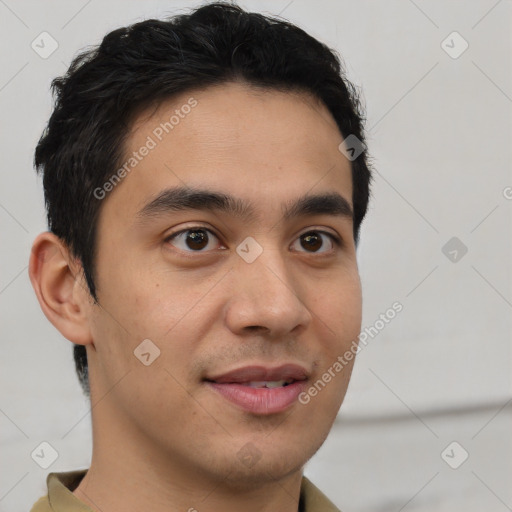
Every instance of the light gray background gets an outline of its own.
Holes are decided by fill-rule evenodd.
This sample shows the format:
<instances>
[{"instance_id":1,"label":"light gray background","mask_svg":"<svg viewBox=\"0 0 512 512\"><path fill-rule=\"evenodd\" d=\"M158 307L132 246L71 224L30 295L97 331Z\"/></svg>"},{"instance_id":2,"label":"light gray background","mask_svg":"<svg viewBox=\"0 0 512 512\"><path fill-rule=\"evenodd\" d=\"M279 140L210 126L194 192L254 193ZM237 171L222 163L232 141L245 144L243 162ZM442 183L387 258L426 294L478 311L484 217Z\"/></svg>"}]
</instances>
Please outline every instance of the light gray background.
<instances>
[{"instance_id":1,"label":"light gray background","mask_svg":"<svg viewBox=\"0 0 512 512\"><path fill-rule=\"evenodd\" d=\"M363 88L368 116L368 141L376 171L373 196L358 253L364 296L363 328L371 325L397 300L404 308L359 354L347 397L330 437L305 471L343 511L365 512L462 511L512 511L511 364L511 225L512 199L511 150L511 11L511 0L447 1L240 1L242 7L286 17L339 51L345 60L350 78ZM64 73L72 57L84 46L97 43L107 31L141 19L175 13L198 3L181 1L30 1L0 0L1 67L0 286L2 357L0 412L2 460L0 479L0 511L26 511L45 490L46 473L88 467L91 444L89 404L83 399L74 371L70 344L44 318L28 280L27 265L31 243L38 233L46 229L41 184L32 167L34 147L51 111L50 80ZM44 440L56 449L60 457L45 471L29 455ZM60 46L44 60L30 46L43 30L49 32ZM441 249L454 236L469 249L457 262L451 262ZM440 454L453 441L459 443L448 457L454 465L466 450L470 457L457 469L450 468ZM455 53L463 47L452 31L457 31L470 46L455 60L443 48Z\"/></svg>"}]
</instances>

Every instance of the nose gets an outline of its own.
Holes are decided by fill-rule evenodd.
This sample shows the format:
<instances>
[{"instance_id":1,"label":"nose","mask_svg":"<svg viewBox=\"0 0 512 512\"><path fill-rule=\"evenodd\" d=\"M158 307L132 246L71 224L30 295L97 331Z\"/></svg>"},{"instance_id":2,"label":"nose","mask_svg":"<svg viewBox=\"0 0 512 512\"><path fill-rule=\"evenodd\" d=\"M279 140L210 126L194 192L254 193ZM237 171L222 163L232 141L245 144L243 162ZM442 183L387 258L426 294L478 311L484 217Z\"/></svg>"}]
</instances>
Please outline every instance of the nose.
<instances>
[{"instance_id":1,"label":"nose","mask_svg":"<svg viewBox=\"0 0 512 512\"><path fill-rule=\"evenodd\" d=\"M292 332L296 333L306 328L312 320L312 315L305 303L307 299L304 295L305 289L301 290L296 281L287 270L282 256L276 251L264 250L255 262L248 263L240 259L232 270L233 287L232 292L232 298L228 301L225 319L228 326L233 333L243 336L249 332L260 331L268 337L277 339L282 338Z\"/></svg>"}]
</instances>

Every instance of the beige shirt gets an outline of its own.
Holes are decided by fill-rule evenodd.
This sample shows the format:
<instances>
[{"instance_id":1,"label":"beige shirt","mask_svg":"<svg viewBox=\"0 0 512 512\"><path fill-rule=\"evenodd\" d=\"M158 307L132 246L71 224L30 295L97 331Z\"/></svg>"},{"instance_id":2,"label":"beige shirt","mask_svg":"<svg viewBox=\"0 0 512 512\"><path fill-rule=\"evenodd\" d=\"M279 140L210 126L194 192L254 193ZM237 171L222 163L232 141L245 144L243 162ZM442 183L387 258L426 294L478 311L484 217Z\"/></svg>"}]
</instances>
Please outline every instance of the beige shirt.
<instances>
[{"instance_id":1,"label":"beige shirt","mask_svg":"<svg viewBox=\"0 0 512 512\"><path fill-rule=\"evenodd\" d=\"M93 512L90 508L76 497L72 492L77 487L87 470L77 470L77 471L54 473L50 473L47 478L48 495L42 497L35 503L30 512ZM321 491L317 488L305 477L303 477L301 486L300 497L298 512L341 512L326 497Z\"/></svg>"}]
</instances>

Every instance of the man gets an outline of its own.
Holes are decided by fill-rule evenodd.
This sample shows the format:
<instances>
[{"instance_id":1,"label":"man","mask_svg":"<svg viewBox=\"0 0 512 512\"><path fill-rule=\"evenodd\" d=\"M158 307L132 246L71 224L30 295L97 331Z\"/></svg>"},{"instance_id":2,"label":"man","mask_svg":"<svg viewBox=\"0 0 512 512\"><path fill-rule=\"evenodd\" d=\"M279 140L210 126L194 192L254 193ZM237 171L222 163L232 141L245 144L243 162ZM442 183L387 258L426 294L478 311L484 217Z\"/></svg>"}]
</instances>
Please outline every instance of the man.
<instances>
[{"instance_id":1,"label":"man","mask_svg":"<svg viewBox=\"0 0 512 512\"><path fill-rule=\"evenodd\" d=\"M356 257L359 229L367 208L370 178L357 97L332 51L293 25L246 11L230 4L211 4L167 21L149 20L109 33L98 48L79 55L65 76L53 82L58 97L49 124L36 149L35 164L42 173L50 230L35 239L30 264L30 277L44 314L74 346L77 371L92 408L93 450L90 469L48 475L48 492L31 511L261 511L330 511L338 509L302 474L305 464L324 442L346 393L354 360L338 360L356 342L361 325L361 289Z\"/></svg>"}]
</instances>

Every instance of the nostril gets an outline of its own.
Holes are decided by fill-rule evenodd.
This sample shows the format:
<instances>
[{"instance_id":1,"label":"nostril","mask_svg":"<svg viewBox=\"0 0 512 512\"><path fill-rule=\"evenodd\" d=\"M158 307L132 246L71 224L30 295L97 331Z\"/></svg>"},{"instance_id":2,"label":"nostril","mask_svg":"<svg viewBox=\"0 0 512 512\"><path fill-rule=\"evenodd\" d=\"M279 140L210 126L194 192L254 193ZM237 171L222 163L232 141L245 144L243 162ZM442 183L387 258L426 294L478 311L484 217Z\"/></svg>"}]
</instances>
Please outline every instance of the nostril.
<instances>
[{"instance_id":1,"label":"nostril","mask_svg":"<svg viewBox=\"0 0 512 512\"><path fill-rule=\"evenodd\" d=\"M255 326L247 326L245 327L246 329L251 331L266 330L268 331L269 329L263 326L253 325Z\"/></svg>"}]
</instances>

